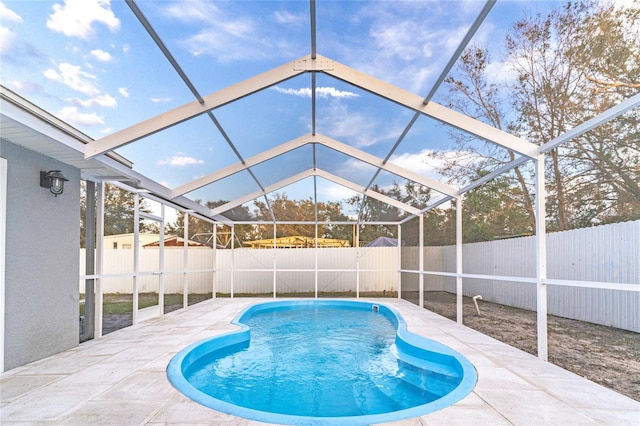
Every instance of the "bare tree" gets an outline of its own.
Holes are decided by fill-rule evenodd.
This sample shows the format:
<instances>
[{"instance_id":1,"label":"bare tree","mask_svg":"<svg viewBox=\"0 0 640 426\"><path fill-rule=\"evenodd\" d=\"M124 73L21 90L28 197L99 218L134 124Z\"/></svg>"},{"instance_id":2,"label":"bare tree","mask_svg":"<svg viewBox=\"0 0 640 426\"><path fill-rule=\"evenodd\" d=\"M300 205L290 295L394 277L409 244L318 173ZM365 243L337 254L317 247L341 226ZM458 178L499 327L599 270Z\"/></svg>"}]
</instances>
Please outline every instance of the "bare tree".
<instances>
[{"instance_id":1,"label":"bare tree","mask_svg":"<svg viewBox=\"0 0 640 426\"><path fill-rule=\"evenodd\" d=\"M464 52L457 65L456 76L450 75L445 81L450 91L449 106L495 127L502 130L513 130L513 125L509 124L505 118L502 88L495 83L489 83L487 76L487 67L490 62L488 50L477 46L472 46ZM452 134L462 152L471 152L477 158L482 158L480 162L474 162L470 168L469 163L464 161L463 157L454 158L448 157L448 168L443 172L459 182L463 182L476 175L487 167L494 168L512 161L516 158L516 154L510 150L505 150L488 143L481 143L481 148L475 148L473 144L466 143L473 140L469 135L457 132ZM522 167L516 167L514 171L515 179L521 195L521 203L527 213L530 228L535 230L535 216L531 192L525 176L529 172L523 172ZM444 160L446 155L435 153L434 156Z\"/></svg>"},{"instance_id":2,"label":"bare tree","mask_svg":"<svg viewBox=\"0 0 640 426\"><path fill-rule=\"evenodd\" d=\"M638 5L603 4L588 1L567 4L544 15L527 15L514 23L505 40L507 63L516 76L509 84L496 85L488 73L490 58L486 48L474 46L464 52L452 75L447 78L450 106L495 127L518 135L531 142L542 145L638 92L640 76L640 10ZM550 230L560 230L640 217L640 189L638 185L640 174L640 112L632 111L550 151L546 167L547 193L547 213ZM470 180L481 171L495 169L498 165L515 159L514 153L478 142L466 134L452 133L458 152L464 154L457 158L440 154L441 160L449 160L440 171L454 181ZM533 230L535 222L527 167L514 170L514 187L518 187ZM476 154L476 162L465 161L464 153Z\"/></svg>"}]
</instances>

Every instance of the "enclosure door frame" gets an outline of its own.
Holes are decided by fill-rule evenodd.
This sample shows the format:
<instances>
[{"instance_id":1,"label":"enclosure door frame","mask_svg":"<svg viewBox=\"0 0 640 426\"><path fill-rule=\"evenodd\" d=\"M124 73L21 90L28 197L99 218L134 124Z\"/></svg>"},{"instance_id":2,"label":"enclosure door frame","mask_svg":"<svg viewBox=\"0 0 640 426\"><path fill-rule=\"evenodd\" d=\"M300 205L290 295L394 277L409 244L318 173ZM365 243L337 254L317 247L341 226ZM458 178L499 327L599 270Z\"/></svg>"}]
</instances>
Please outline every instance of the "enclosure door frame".
<instances>
[{"instance_id":1,"label":"enclosure door frame","mask_svg":"<svg viewBox=\"0 0 640 426\"><path fill-rule=\"evenodd\" d=\"M164 274L165 270L164 257L164 204L161 204L161 212L160 216L140 211L140 196L136 192L135 197L134 241L134 261L132 322L134 325L140 322L153 318L159 317L164 314ZM140 221L150 221L157 224L159 232L159 239L157 263L157 268L153 268L149 270L142 271L140 261L141 255L140 230ZM148 307L140 308L139 293L144 289L143 282L146 278L145 277L157 278L158 287L158 299L157 304Z\"/></svg>"}]
</instances>

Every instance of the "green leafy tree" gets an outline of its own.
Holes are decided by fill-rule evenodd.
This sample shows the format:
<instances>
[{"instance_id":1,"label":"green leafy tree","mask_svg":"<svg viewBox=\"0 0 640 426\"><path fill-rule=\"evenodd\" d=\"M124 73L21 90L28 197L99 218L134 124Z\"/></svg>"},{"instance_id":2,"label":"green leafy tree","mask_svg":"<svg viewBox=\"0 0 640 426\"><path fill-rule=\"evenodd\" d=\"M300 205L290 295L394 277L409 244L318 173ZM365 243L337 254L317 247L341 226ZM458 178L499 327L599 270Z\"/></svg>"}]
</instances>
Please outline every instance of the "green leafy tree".
<instances>
[{"instance_id":1,"label":"green leafy tree","mask_svg":"<svg viewBox=\"0 0 640 426\"><path fill-rule=\"evenodd\" d=\"M443 246L456 244L456 212L454 206L449 208L440 208L432 209L425 213L424 222L424 244L427 246ZM416 243L412 245L418 245Z\"/></svg>"},{"instance_id":2,"label":"green leafy tree","mask_svg":"<svg viewBox=\"0 0 640 426\"><path fill-rule=\"evenodd\" d=\"M209 240L213 235L213 224L207 221L201 220L189 214L188 238L193 239L195 234L201 239ZM253 218L245 206L236 206L223 214L230 219L244 221L252 220ZM179 211L175 222L167 226L167 232L180 237L184 236L185 214ZM238 237L237 242L250 238L250 228L246 225L237 225L234 230ZM219 245L227 247L229 238L231 234L229 230L221 230L217 235ZM225 199L224 200L209 201L204 204L207 208L212 209L228 203ZM195 202L202 204L202 200L198 199Z\"/></svg>"},{"instance_id":3,"label":"green leafy tree","mask_svg":"<svg viewBox=\"0 0 640 426\"><path fill-rule=\"evenodd\" d=\"M467 243L489 241L499 238L512 237L533 234L534 230L531 225L526 207L521 203L522 195L518 194L519 188L513 185L513 180L508 176L501 176L483 185L466 192L462 205L462 242ZM425 213L424 220L424 245L429 246L437 246L454 245L456 241L456 208L454 203L446 207L433 209ZM403 228L403 241L408 245L418 245L415 239L405 239L405 233L410 232L408 226L418 229L419 224L417 220L413 220ZM479 171L476 177L480 178L489 172Z\"/></svg>"},{"instance_id":4,"label":"green leafy tree","mask_svg":"<svg viewBox=\"0 0 640 426\"><path fill-rule=\"evenodd\" d=\"M135 194L110 184L105 184L105 190L104 213L104 235L114 235L130 233L134 233L135 203ZM81 229L81 247L85 247L86 236L85 232L86 226L86 203L87 199L86 188L84 181L81 186L81 219L80 223ZM140 221L140 231L145 232L158 233L159 229L155 223ZM143 197L139 198L139 208L141 212L151 213L151 209Z\"/></svg>"},{"instance_id":5,"label":"green leafy tree","mask_svg":"<svg viewBox=\"0 0 640 426\"><path fill-rule=\"evenodd\" d=\"M135 194L110 184L105 184L105 191L104 235L114 235L134 232L135 206ZM140 224L140 232L145 232L158 233L159 231L156 225L141 221ZM147 213L152 213L144 197L139 197L139 211Z\"/></svg>"},{"instance_id":6,"label":"green leafy tree","mask_svg":"<svg viewBox=\"0 0 640 426\"><path fill-rule=\"evenodd\" d=\"M290 200L285 193L275 193L268 203L260 201L253 201L256 207L255 216L259 221L272 222L274 216L277 221L290 222L298 221L311 222L310 224L278 224L276 228L276 238L299 235L310 237L315 237L315 227L314 223L316 216L316 205L311 198L300 200ZM347 221L347 217L342 211L341 202L317 202L318 236L324 238L334 238L351 240L351 234L345 230L344 226L331 225L330 221ZM273 230L272 225L257 225L254 229L254 239L264 239L273 238Z\"/></svg>"},{"instance_id":7,"label":"green leafy tree","mask_svg":"<svg viewBox=\"0 0 640 426\"><path fill-rule=\"evenodd\" d=\"M493 240L495 237L516 236L533 234L534 228L532 228L526 208L518 202L521 198L517 192L519 188L512 185L509 178L500 176L466 193L463 202L463 242L476 242ZM478 179L487 174L487 172L481 171L478 175ZM454 215L456 208L452 208ZM449 218L456 218L450 214Z\"/></svg>"},{"instance_id":8,"label":"green leafy tree","mask_svg":"<svg viewBox=\"0 0 640 426\"><path fill-rule=\"evenodd\" d=\"M360 212L362 201L362 195L356 195L346 200L352 208L354 214L360 213L360 222L395 222L407 217L408 213L384 202L368 196ZM399 201L407 205L420 209L426 208L431 196L431 190L414 182L407 181L403 187L394 182L390 188L386 190L376 185L371 186L371 190ZM361 224L359 232L360 243L364 243L372 241L380 236L393 238L397 238L397 227L385 225L371 225ZM402 241L410 245L418 242L418 228L414 229L413 220L404 229Z\"/></svg>"}]
</instances>

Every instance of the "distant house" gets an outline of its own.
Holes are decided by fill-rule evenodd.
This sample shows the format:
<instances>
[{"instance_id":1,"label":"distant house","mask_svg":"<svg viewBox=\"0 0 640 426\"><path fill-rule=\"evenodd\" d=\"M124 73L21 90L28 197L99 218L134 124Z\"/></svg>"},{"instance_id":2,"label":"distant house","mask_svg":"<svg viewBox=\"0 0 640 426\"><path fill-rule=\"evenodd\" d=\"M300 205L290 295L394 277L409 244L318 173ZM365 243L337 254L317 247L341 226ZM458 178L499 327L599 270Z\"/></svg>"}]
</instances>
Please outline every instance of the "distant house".
<instances>
[{"instance_id":1,"label":"distant house","mask_svg":"<svg viewBox=\"0 0 640 426\"><path fill-rule=\"evenodd\" d=\"M183 238L175 236L168 236L164 241L164 247L184 247L185 240ZM211 248L211 244L206 243L192 240L188 240L187 244L189 248L190 247L194 247ZM142 245L144 248L159 247L159 238L154 242Z\"/></svg>"},{"instance_id":2,"label":"distant house","mask_svg":"<svg viewBox=\"0 0 640 426\"><path fill-rule=\"evenodd\" d=\"M314 237L296 236L275 238L275 248L312 248L316 246L316 240ZM324 238L317 238L317 246L321 248L338 247L350 247L350 243L348 240ZM254 249L267 249L274 248L274 239L265 239L263 240L246 241L243 244Z\"/></svg>"},{"instance_id":3,"label":"distant house","mask_svg":"<svg viewBox=\"0 0 640 426\"><path fill-rule=\"evenodd\" d=\"M104 237L104 245L105 249L133 249L134 245L134 233L127 233L125 234L110 235ZM159 234L147 234L139 233L139 239L141 246L155 242L158 242L160 237Z\"/></svg>"},{"instance_id":4,"label":"distant house","mask_svg":"<svg viewBox=\"0 0 640 426\"><path fill-rule=\"evenodd\" d=\"M121 234L106 236L104 238L104 247L107 249L132 249L134 245L134 233L129 233L127 234ZM142 248L148 248L159 247L160 235L158 234L144 234L140 233L139 238L140 244ZM164 241L164 247L184 247L184 239L176 236L167 236ZM189 240L187 245L190 247L196 247L211 248L211 245L206 243Z\"/></svg>"}]
</instances>

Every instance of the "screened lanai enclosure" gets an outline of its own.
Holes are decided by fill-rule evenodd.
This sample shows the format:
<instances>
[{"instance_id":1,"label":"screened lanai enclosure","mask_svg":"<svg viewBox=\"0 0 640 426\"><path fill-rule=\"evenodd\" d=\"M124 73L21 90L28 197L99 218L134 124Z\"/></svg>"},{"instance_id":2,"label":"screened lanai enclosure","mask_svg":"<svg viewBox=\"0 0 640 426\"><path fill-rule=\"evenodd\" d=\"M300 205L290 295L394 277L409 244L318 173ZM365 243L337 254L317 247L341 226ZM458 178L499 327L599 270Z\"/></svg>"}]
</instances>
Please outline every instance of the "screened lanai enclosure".
<instances>
[{"instance_id":1,"label":"screened lanai enclosure","mask_svg":"<svg viewBox=\"0 0 640 426\"><path fill-rule=\"evenodd\" d=\"M435 292L454 295L458 322L463 323L463 297L482 296L483 300L535 311L538 357L548 359L547 317L552 314L640 332L640 148L640 61L638 4L493 1L340 2L336 1L256 2L127 2L97 2L94 20L65 27L63 16L74 8L73 2L6 2L8 29L19 34L20 15L37 9L53 36L41 42L40 51L59 51L36 77L24 78L25 61L2 62L2 138L79 168L83 182L80 264L81 333L86 340L106 333L105 318L129 318L115 327L136 323L214 297L399 297L422 306ZM38 145L22 128L42 118L40 133L59 132L47 145ZM14 53L25 53L29 41L13 45Z\"/></svg>"}]
</instances>

